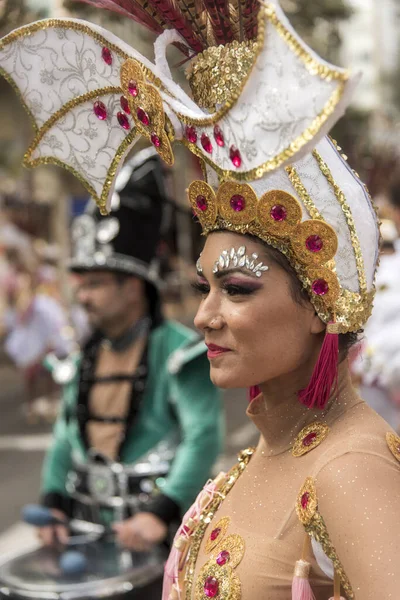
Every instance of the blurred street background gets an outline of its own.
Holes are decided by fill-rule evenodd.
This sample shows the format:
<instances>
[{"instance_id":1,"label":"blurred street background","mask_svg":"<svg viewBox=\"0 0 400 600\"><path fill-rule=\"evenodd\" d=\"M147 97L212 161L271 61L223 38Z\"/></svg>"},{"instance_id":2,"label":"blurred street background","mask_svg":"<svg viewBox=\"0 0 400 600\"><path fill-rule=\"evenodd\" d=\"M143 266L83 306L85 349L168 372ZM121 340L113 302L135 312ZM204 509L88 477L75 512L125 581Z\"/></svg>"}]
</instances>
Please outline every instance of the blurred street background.
<instances>
[{"instance_id":1,"label":"blurred street background","mask_svg":"<svg viewBox=\"0 0 400 600\"><path fill-rule=\"evenodd\" d=\"M30 528L19 522L21 505L37 500L40 471L44 453L50 442L52 425L58 406L59 391L44 378L32 385L32 378L25 378L5 346L15 311L26 309L32 280L56 300L68 316L71 328L71 339L78 343L83 336L84 322L74 303L71 284L65 265L70 252L69 226L72 218L83 212L88 196L81 184L70 175L56 167L48 166L29 171L21 166L23 155L33 137L33 129L13 90L4 79L0 79L0 337L2 344L0 355L0 554L25 545L32 535ZM349 162L367 184L384 223L384 251L389 254L399 252L400 202L400 0L281 0L283 8L301 36L325 59L363 74L350 109L332 133L349 158ZM167 283L164 298L167 315L191 325L196 308L196 301L189 287L201 243L198 228L186 206L185 189L198 168L193 159L183 148L176 148L177 164L172 173L170 195L176 205L174 226L170 238L159 250ZM135 48L152 59L154 37L131 21L67 0L0 0L0 35L4 35L16 27L44 17L72 15L101 24L129 43L135 39ZM234 460L235 452L256 442L256 432L244 415L247 402L245 390L226 392L224 396L228 433L225 451L219 465L227 468ZM384 402L388 401L395 428L398 417L399 386L390 383ZM355 369L355 381L369 390L376 384L379 373L368 379L364 366ZM184 84L184 76L181 72L175 76Z\"/></svg>"}]
</instances>

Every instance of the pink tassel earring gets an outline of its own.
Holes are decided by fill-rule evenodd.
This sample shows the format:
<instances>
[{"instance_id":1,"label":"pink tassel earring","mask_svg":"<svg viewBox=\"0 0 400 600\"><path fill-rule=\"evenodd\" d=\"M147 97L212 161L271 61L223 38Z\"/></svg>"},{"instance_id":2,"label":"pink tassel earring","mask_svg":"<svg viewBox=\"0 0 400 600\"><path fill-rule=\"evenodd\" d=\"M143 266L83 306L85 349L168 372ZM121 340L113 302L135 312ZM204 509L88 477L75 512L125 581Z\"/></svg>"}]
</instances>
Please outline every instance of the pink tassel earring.
<instances>
[{"instance_id":1,"label":"pink tassel earring","mask_svg":"<svg viewBox=\"0 0 400 600\"><path fill-rule=\"evenodd\" d=\"M324 409L331 395L337 388L338 369L339 347L338 326L334 320L327 325L324 339L317 362L314 368L310 382L306 388L298 392L298 397L300 402L310 409L315 407L320 409Z\"/></svg>"},{"instance_id":2,"label":"pink tassel earring","mask_svg":"<svg viewBox=\"0 0 400 600\"><path fill-rule=\"evenodd\" d=\"M306 534L303 545L302 555L301 559L296 562L292 586L292 600L316 600L309 581L309 574L311 566L307 559L309 557L311 549L311 541L309 535Z\"/></svg>"}]
</instances>

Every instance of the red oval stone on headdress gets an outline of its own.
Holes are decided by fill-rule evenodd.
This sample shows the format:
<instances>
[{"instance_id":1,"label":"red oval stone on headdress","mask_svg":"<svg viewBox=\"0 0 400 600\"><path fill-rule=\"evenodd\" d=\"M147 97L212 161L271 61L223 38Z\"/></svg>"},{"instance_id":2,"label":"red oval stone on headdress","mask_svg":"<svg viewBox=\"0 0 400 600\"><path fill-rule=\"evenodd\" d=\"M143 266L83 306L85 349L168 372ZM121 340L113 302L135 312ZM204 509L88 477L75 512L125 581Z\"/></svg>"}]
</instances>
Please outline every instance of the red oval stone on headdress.
<instances>
[{"instance_id":1,"label":"red oval stone on headdress","mask_svg":"<svg viewBox=\"0 0 400 600\"><path fill-rule=\"evenodd\" d=\"M137 82L133 80L130 80L128 84L128 90L130 94L134 97L138 97L137 96L139 92L137 85Z\"/></svg>"},{"instance_id":2,"label":"red oval stone on headdress","mask_svg":"<svg viewBox=\"0 0 400 600\"><path fill-rule=\"evenodd\" d=\"M201 144L204 149L207 153L211 154L213 150L212 144L210 139L204 132L201 136Z\"/></svg>"},{"instance_id":3,"label":"red oval stone on headdress","mask_svg":"<svg viewBox=\"0 0 400 600\"><path fill-rule=\"evenodd\" d=\"M111 65L113 61L112 54L109 48L105 47L103 47L102 50L102 57L104 61L105 61L107 65Z\"/></svg>"},{"instance_id":4,"label":"red oval stone on headdress","mask_svg":"<svg viewBox=\"0 0 400 600\"><path fill-rule=\"evenodd\" d=\"M120 126L126 130L129 130L130 128L130 124L128 118L125 113L121 112L118 112L117 114L117 118L120 125Z\"/></svg>"},{"instance_id":5,"label":"red oval stone on headdress","mask_svg":"<svg viewBox=\"0 0 400 600\"><path fill-rule=\"evenodd\" d=\"M210 576L206 578L204 585L204 591L205 595L209 598L213 598L216 597L219 591L219 584L218 580L214 577Z\"/></svg>"},{"instance_id":6,"label":"red oval stone on headdress","mask_svg":"<svg viewBox=\"0 0 400 600\"><path fill-rule=\"evenodd\" d=\"M271 208L270 215L271 217L274 221L279 222L286 220L287 215L287 211L285 207L281 205L275 205Z\"/></svg>"},{"instance_id":7,"label":"red oval stone on headdress","mask_svg":"<svg viewBox=\"0 0 400 600\"><path fill-rule=\"evenodd\" d=\"M323 279L316 279L312 284L312 290L315 294L319 296L323 296L327 294L329 291L329 286L327 282Z\"/></svg>"},{"instance_id":8,"label":"red oval stone on headdress","mask_svg":"<svg viewBox=\"0 0 400 600\"><path fill-rule=\"evenodd\" d=\"M240 212L244 210L246 202L244 197L241 195L237 194L233 196L232 196L230 200L230 204L232 208L235 212Z\"/></svg>"},{"instance_id":9,"label":"red oval stone on headdress","mask_svg":"<svg viewBox=\"0 0 400 600\"><path fill-rule=\"evenodd\" d=\"M214 137L216 142L218 146L223 147L225 146L225 142L222 130L221 129L218 125L215 125L214 130Z\"/></svg>"},{"instance_id":10,"label":"red oval stone on headdress","mask_svg":"<svg viewBox=\"0 0 400 600\"><path fill-rule=\"evenodd\" d=\"M102 101L98 100L94 103L93 108L94 114L95 114L97 118L101 120L105 120L107 117L107 111L106 107Z\"/></svg>"},{"instance_id":11,"label":"red oval stone on headdress","mask_svg":"<svg viewBox=\"0 0 400 600\"><path fill-rule=\"evenodd\" d=\"M205 196L201 195L198 195L196 199L196 204L200 211L205 212L203 211L207 210L208 204L206 199Z\"/></svg>"},{"instance_id":12,"label":"red oval stone on headdress","mask_svg":"<svg viewBox=\"0 0 400 600\"><path fill-rule=\"evenodd\" d=\"M312 252L318 252L322 249L323 245L323 241L321 237L317 235L312 235L307 238L307 239L305 243L308 250Z\"/></svg>"},{"instance_id":13,"label":"red oval stone on headdress","mask_svg":"<svg viewBox=\"0 0 400 600\"><path fill-rule=\"evenodd\" d=\"M196 143L197 141L197 133L195 127L191 126L187 126L185 130L185 137L187 138L190 143Z\"/></svg>"},{"instance_id":14,"label":"red oval stone on headdress","mask_svg":"<svg viewBox=\"0 0 400 600\"><path fill-rule=\"evenodd\" d=\"M223 566L224 565L228 562L230 558L230 554L228 551L224 550L217 555L216 561L219 566Z\"/></svg>"},{"instance_id":15,"label":"red oval stone on headdress","mask_svg":"<svg viewBox=\"0 0 400 600\"><path fill-rule=\"evenodd\" d=\"M315 432L311 432L303 438L302 443L302 445L306 447L310 446L317 436L317 433Z\"/></svg>"},{"instance_id":16,"label":"red oval stone on headdress","mask_svg":"<svg viewBox=\"0 0 400 600\"><path fill-rule=\"evenodd\" d=\"M210 536L210 539L211 541L215 541L219 535L221 531L221 528L216 528L211 532Z\"/></svg>"},{"instance_id":17,"label":"red oval stone on headdress","mask_svg":"<svg viewBox=\"0 0 400 600\"><path fill-rule=\"evenodd\" d=\"M151 141L153 145L157 148L159 148L161 145L161 141L160 139L154 131L151 135Z\"/></svg>"},{"instance_id":18,"label":"red oval stone on headdress","mask_svg":"<svg viewBox=\"0 0 400 600\"><path fill-rule=\"evenodd\" d=\"M240 167L242 163L242 160L241 155L239 151L235 146L231 146L230 151L230 158L233 164L236 168Z\"/></svg>"},{"instance_id":19,"label":"red oval stone on headdress","mask_svg":"<svg viewBox=\"0 0 400 600\"><path fill-rule=\"evenodd\" d=\"M137 110L137 116L143 125L148 126L150 122L150 120L149 116L145 111L143 108L139 107Z\"/></svg>"},{"instance_id":20,"label":"red oval stone on headdress","mask_svg":"<svg viewBox=\"0 0 400 600\"><path fill-rule=\"evenodd\" d=\"M126 97L125 96L121 96L120 99L120 104L125 113L130 114L131 114L131 109L130 111L129 103Z\"/></svg>"},{"instance_id":21,"label":"red oval stone on headdress","mask_svg":"<svg viewBox=\"0 0 400 600\"><path fill-rule=\"evenodd\" d=\"M301 505L304 511L307 507L309 502L310 496L309 492L304 492L301 498Z\"/></svg>"}]
</instances>

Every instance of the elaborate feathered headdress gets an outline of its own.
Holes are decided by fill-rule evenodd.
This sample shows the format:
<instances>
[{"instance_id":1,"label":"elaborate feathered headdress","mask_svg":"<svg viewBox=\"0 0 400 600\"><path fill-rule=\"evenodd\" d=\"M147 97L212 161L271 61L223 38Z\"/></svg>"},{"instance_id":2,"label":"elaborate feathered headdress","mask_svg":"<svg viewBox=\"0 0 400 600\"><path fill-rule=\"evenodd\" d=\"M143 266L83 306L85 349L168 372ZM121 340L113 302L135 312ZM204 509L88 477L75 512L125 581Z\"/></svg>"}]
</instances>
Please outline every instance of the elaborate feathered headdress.
<instances>
[{"instance_id":1,"label":"elaborate feathered headdress","mask_svg":"<svg viewBox=\"0 0 400 600\"><path fill-rule=\"evenodd\" d=\"M36 135L23 161L29 166L54 162L73 172L87 188L104 213L109 207L115 178L127 152L141 136L145 137L169 166L174 162L173 142L181 142L202 161L207 181L192 182L188 197L205 233L218 229L253 234L282 251L296 270L322 320L330 325L330 332L343 333L360 329L371 312L374 275L377 263L379 234L377 220L368 192L330 139L324 137L345 109L357 78L319 58L295 33L276 0L260 3L256 0L89 0L90 4L129 16L160 34L155 43L154 64L105 29L76 19L43 20L13 31L0 42L0 63L3 73L17 91L33 119ZM189 61L186 70L192 93L191 98L172 78L166 58L166 47L173 42Z\"/></svg>"}]
</instances>

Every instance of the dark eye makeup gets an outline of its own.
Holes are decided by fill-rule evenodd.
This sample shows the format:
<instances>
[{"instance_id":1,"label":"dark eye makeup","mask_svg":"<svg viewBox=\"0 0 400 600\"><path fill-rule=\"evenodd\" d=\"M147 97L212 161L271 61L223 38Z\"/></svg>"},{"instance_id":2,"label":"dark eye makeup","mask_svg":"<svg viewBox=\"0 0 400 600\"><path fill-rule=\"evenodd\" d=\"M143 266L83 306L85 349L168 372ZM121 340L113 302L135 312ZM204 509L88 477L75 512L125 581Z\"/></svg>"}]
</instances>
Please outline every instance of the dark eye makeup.
<instances>
[{"instance_id":1,"label":"dark eye makeup","mask_svg":"<svg viewBox=\"0 0 400 600\"><path fill-rule=\"evenodd\" d=\"M221 281L221 289L226 292L229 296L246 295L250 295L252 294L262 287L261 282L255 281L244 281L234 277ZM210 287L208 283L204 280L196 281L191 284L193 289L200 294L205 295L209 293Z\"/></svg>"}]
</instances>

